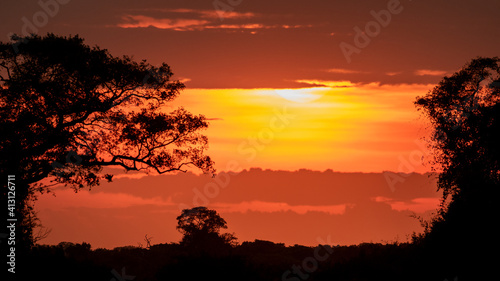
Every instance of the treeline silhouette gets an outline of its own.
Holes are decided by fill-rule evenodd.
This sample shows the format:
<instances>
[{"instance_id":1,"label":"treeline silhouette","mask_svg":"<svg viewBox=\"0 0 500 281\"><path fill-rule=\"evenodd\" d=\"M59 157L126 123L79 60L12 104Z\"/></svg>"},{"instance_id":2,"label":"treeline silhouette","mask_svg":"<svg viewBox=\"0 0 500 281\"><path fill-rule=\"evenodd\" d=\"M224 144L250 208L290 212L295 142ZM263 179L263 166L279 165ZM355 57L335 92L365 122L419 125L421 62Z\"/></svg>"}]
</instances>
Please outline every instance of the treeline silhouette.
<instances>
[{"instance_id":1,"label":"treeline silhouette","mask_svg":"<svg viewBox=\"0 0 500 281\"><path fill-rule=\"evenodd\" d=\"M132 246L119 247L112 250L102 249L91 250L88 243L76 244L65 242L55 246L38 245L33 248L29 274L23 273L27 278L35 278L41 276L50 276L51 280L105 280L118 279L113 273L117 273L124 278L128 276L134 280L288 280L443 280L451 280L458 275L464 276L464 272L452 264L442 266L442 255L424 249L413 243L391 244L367 243L349 246L331 246L332 254L324 261L317 261L317 266L309 261L315 256L316 247L308 247L299 245L287 246L281 243L275 243L268 241L256 240L252 242L244 242L227 250L209 252L194 254L192 250L178 243L152 245L149 249ZM323 256L327 253L323 246L317 246Z\"/></svg>"},{"instance_id":2,"label":"treeline silhouette","mask_svg":"<svg viewBox=\"0 0 500 281\"><path fill-rule=\"evenodd\" d=\"M221 229L227 229L227 222L215 211L202 207L186 209L177 217L178 223L177 229L184 235L180 243L171 243L151 245L147 235L145 236L146 246L130 246L120 247L110 250L101 248L92 250L89 243L77 244L63 241L57 245L37 245L32 248L28 259L30 271L20 273L26 280L40 276L51 276L51 280L67 280L68 276L73 280L241 280L275 280L290 281L313 280L453 280L458 276L463 280L476 280L477 276L491 271L476 273L477 261L484 261L486 257L468 257L469 253L464 253L448 247L448 243L437 247L435 235L429 235L437 230L431 229L428 223L425 233L420 234L414 233L410 242L385 244L377 243L365 243L350 246L332 245L321 245L310 247L298 245L286 246L282 243L259 240L237 244L235 234L220 233Z\"/></svg>"}]
</instances>

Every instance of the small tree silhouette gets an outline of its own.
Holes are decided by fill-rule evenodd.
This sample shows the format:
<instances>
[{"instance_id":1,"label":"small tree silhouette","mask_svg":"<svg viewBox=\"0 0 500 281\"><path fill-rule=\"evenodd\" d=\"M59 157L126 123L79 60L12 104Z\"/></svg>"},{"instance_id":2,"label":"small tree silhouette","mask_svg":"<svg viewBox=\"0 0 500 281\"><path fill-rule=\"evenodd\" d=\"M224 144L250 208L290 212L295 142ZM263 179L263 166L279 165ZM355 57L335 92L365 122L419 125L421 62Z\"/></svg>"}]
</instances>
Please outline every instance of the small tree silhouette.
<instances>
[{"instance_id":1,"label":"small tree silhouette","mask_svg":"<svg viewBox=\"0 0 500 281\"><path fill-rule=\"evenodd\" d=\"M207 209L206 207L195 207L190 209L184 209L179 217L177 217L178 224L176 228L184 235L182 239L181 244L189 247L197 251L206 252L216 252L222 249L220 247L236 245L236 237L232 234L226 233L220 234L220 229L227 229L227 222L214 210Z\"/></svg>"}]
</instances>

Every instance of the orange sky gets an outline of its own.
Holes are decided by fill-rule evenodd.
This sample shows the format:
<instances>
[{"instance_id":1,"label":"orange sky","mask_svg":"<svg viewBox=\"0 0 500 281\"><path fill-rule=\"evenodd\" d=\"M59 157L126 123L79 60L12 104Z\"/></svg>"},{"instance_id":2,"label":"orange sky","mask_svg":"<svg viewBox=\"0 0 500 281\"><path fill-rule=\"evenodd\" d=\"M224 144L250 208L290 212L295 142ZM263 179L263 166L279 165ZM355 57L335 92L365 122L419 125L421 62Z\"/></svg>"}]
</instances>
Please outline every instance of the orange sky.
<instances>
[{"instance_id":1,"label":"orange sky","mask_svg":"<svg viewBox=\"0 0 500 281\"><path fill-rule=\"evenodd\" d=\"M329 236L332 244L348 245L364 242L375 242L406 241L412 233L422 231L419 221L411 217L413 213L427 218L439 203L439 195L436 191L434 176L416 174L405 176L403 181L391 186L382 173L341 173L328 170L323 172L303 170L293 172L252 169L236 173L223 173L214 178L204 175L185 174L138 177L119 177L112 183L107 183L90 191L84 190L77 193L63 188L55 190L56 197L49 195L42 195L37 204L39 215L45 225L52 228L52 233L42 242L56 245L59 241L87 242L96 247L105 247L109 248L126 245L136 246L143 241L144 236L153 237L153 243L179 242L181 235L175 229L177 217L182 209L200 205L204 205L217 210L228 223L228 232L234 232L240 242L261 239L290 244L316 245L318 237L325 239Z\"/></svg>"},{"instance_id":2,"label":"orange sky","mask_svg":"<svg viewBox=\"0 0 500 281\"><path fill-rule=\"evenodd\" d=\"M214 178L186 174L161 176L128 174L116 169L115 182L75 194L64 188L56 190L57 197L41 195L37 207L42 222L53 231L42 243L54 244L62 241L89 242L95 247L111 247L138 244L146 234L154 237L153 243L177 242L181 238L175 229L175 219L181 208L203 203L219 211L240 240L266 239L291 244L314 245L317 238L331 236L332 243L347 244L365 241L390 241L422 229L417 221L409 216L411 211L424 215L434 209L439 199L434 180L423 175L380 174L384 171L411 173L430 171L430 155L422 138L428 135L427 123L412 105L416 97L425 94L446 75L451 74L475 56L499 56L500 1L434 1L430 0L324 1L229 1L224 12L206 0L80 1L52 1L50 7L43 1L18 0L0 2L0 34L5 41L14 33L21 35L52 32L62 35L79 34L90 45L108 49L113 55L131 55L136 60L146 59L153 64L168 63L179 80L184 81L187 87L166 111L182 106L195 114L203 114L210 119L210 127L205 131L210 143L208 154L215 160L217 171L244 171L233 175L225 188L219 187L224 173ZM194 199L207 192L213 195L208 201ZM356 50L348 55L341 48L347 44Z\"/></svg>"},{"instance_id":3,"label":"orange sky","mask_svg":"<svg viewBox=\"0 0 500 281\"><path fill-rule=\"evenodd\" d=\"M225 171L228 162L236 161L241 170L256 167L293 170L303 168L318 170L330 169L348 172L359 171L365 172L398 171L403 158L411 162L411 166L403 172L429 172L431 167L423 165L422 159L416 159L414 155L429 156L422 137L427 136L426 124L413 105L416 96L425 94L433 85L402 85L357 84L346 81L342 82L328 81L306 81L317 86L292 89L188 89L173 103L184 106L192 112L203 114L211 119L210 126L206 133L210 140L210 152L214 159L218 170Z\"/></svg>"}]
</instances>

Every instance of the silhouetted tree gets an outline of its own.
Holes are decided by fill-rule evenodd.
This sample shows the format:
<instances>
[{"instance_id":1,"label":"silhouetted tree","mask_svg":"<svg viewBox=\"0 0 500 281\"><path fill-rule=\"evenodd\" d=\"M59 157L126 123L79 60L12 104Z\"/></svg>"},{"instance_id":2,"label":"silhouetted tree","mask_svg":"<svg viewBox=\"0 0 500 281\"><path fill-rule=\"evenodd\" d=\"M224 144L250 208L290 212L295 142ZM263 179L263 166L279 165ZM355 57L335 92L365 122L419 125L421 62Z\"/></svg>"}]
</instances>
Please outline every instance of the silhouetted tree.
<instances>
[{"instance_id":1,"label":"silhouetted tree","mask_svg":"<svg viewBox=\"0 0 500 281\"><path fill-rule=\"evenodd\" d=\"M178 224L176 228L184 235L181 244L188 246L198 251L204 251L221 250L217 248L226 245L234 245L236 239L233 234L226 233L220 234L220 229L227 229L227 223L215 210L211 210L205 207L195 207L190 209L184 209L181 214L177 218Z\"/></svg>"},{"instance_id":2,"label":"silhouetted tree","mask_svg":"<svg viewBox=\"0 0 500 281\"><path fill-rule=\"evenodd\" d=\"M445 198L450 195L456 198L466 193L472 192L479 187L459 185L473 173L481 177L473 179L498 182L500 169L499 128L500 74L500 58L479 58L472 61L461 70L449 77L445 77L433 90L423 97L419 97L416 104L430 119L434 128L433 141L433 146L436 150L436 162L441 165L443 172L440 177L439 187L443 189Z\"/></svg>"},{"instance_id":3,"label":"silhouetted tree","mask_svg":"<svg viewBox=\"0 0 500 281\"><path fill-rule=\"evenodd\" d=\"M439 176L438 186L443 192L442 207L438 216L432 225L430 236L436 238L440 245L449 244L449 249L469 255L467 259L481 254L474 252L479 241L496 241L495 223L499 216L498 206L500 182L500 58L493 58L477 58L449 77L445 77L436 87L425 96L417 99L416 104L429 118L433 127L432 146L435 150L435 161L442 170Z\"/></svg>"},{"instance_id":4,"label":"silhouetted tree","mask_svg":"<svg viewBox=\"0 0 500 281\"><path fill-rule=\"evenodd\" d=\"M97 186L102 178L111 181L112 175L102 173L103 167L121 167L128 171L152 171L160 174L185 169L187 164L207 172L214 172L212 160L204 154L208 144L207 138L198 132L209 125L203 115L193 115L182 108L168 112L165 106L177 96L184 86L180 81L169 81L173 74L166 63L156 68L145 61L135 62L129 57L114 57L107 50L85 45L82 38L77 36L63 37L49 34L43 37L35 35L26 38L12 37L12 42L0 43L0 154L0 173L4 175L13 174L16 178L16 211L20 221L17 231L18 237L24 237L25 243L30 244L33 238L32 229L37 223L33 207L37 192L45 192L54 184L66 184L76 189ZM5 202L6 189L2 188L1 202Z\"/></svg>"}]
</instances>

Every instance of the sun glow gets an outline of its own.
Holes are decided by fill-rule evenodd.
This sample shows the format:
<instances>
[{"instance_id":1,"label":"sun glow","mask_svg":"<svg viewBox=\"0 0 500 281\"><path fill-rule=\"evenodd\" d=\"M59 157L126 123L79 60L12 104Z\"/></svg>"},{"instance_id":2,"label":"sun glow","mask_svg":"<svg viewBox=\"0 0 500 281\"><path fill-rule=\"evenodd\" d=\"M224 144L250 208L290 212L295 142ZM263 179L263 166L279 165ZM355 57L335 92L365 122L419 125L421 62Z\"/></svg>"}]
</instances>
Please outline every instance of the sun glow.
<instances>
[{"instance_id":1,"label":"sun glow","mask_svg":"<svg viewBox=\"0 0 500 281\"><path fill-rule=\"evenodd\" d=\"M328 91L328 88L303 88L299 89L284 89L274 90L275 93L281 97L287 100L299 103L305 103L312 102L318 99Z\"/></svg>"},{"instance_id":2,"label":"sun glow","mask_svg":"<svg viewBox=\"0 0 500 281\"><path fill-rule=\"evenodd\" d=\"M424 134L417 135L423 126L413 105L413 98L429 90L429 85L387 85L371 84L359 85L344 81L309 81L310 84L323 84L323 86L292 89L186 89L173 105L181 105L191 112L201 113L210 119L210 125L206 133L210 142L209 154L215 159L218 170L225 170L228 162L237 161L241 169L259 166L272 169L298 169L306 167L319 170L324 170L329 168L350 171L378 171L396 169L400 163L399 156L409 154L415 147L414 140L420 139Z\"/></svg>"}]
</instances>

